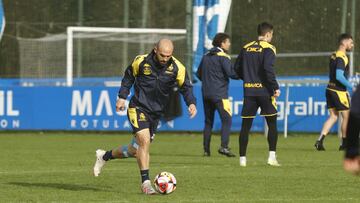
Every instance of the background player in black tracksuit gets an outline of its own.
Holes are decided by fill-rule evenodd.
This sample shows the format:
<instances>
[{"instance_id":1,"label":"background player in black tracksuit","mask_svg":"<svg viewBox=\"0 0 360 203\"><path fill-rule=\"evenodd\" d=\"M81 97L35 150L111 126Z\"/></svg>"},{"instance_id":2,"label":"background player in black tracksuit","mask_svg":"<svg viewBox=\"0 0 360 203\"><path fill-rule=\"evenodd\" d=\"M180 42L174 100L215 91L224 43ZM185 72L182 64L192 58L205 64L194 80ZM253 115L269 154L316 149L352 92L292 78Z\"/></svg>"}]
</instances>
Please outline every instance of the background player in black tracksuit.
<instances>
[{"instance_id":1,"label":"background player in black tracksuit","mask_svg":"<svg viewBox=\"0 0 360 203\"><path fill-rule=\"evenodd\" d=\"M345 143L345 150L344 169L349 172L359 175L360 173L360 161L359 144L360 122L360 85L358 85L355 92L352 97L351 102L351 106L349 119L347 129L347 133Z\"/></svg>"},{"instance_id":2,"label":"background player in black tracksuit","mask_svg":"<svg viewBox=\"0 0 360 203\"><path fill-rule=\"evenodd\" d=\"M214 114L216 109L218 111L221 119L221 146L218 151L221 154L231 157L235 156L228 147L230 130L232 122L232 114L230 104L228 98L228 92L229 78L237 78L237 74L233 71L230 57L227 53L231 45L229 36L224 33L218 33L214 38L212 43L214 47L209 52L204 55L198 68L196 75L202 82L202 93L205 117L205 125L203 133L203 138L204 156L210 156L210 145L212 129L214 121Z\"/></svg>"},{"instance_id":3,"label":"background player in black tracksuit","mask_svg":"<svg viewBox=\"0 0 360 203\"><path fill-rule=\"evenodd\" d=\"M277 108L275 98L281 95L274 71L274 66L276 51L275 47L270 44L273 36L273 26L268 23L264 22L259 24L257 29L258 35L258 40L246 44L242 49L236 61L234 68L243 81L244 93L244 99L242 111L242 125L239 138L240 152L240 166L246 166L246 154L249 132L251 128L253 120L259 107L261 108L261 115L265 116L269 129L267 138L269 146L269 155L267 163L273 166L280 166L276 158L277 132Z\"/></svg>"},{"instance_id":4,"label":"background player in black tracksuit","mask_svg":"<svg viewBox=\"0 0 360 203\"><path fill-rule=\"evenodd\" d=\"M329 69L329 81L328 85L326 89L326 97L327 107L330 113L329 117L325 122L319 137L315 144L315 148L320 151L325 150L323 143L325 137L329 132L332 127L336 122L340 113L343 119L341 125L342 138L339 150L343 150L344 148L343 143L346 136L346 132L349 115L350 103L349 94L346 89L352 90L353 88L352 84L348 81L349 67L349 61L346 55L346 51L350 51L354 47L352 36L348 34L344 33L339 36L338 43L338 50L332 54L330 58Z\"/></svg>"},{"instance_id":5,"label":"background player in black tracksuit","mask_svg":"<svg viewBox=\"0 0 360 203\"><path fill-rule=\"evenodd\" d=\"M161 39L150 54L137 56L132 63L126 70L122 80L116 104L116 111L125 110L125 101L130 92L131 87L134 86L134 94L131 98L128 109L128 119L134 132L134 137L131 143L112 150L97 150L96 155L97 159L94 168L94 175L98 176L106 162L112 159L119 158L136 157L140 171L142 182L141 188L143 193L148 194L154 194L155 192L149 179L150 143L154 138L160 116L164 113L165 106L168 104L169 96L175 84L179 87L180 92L183 96L188 108L189 113L191 118L196 115L196 100L193 94L191 84L185 68L176 58L172 56L174 47L172 41L168 39Z\"/></svg>"}]
</instances>

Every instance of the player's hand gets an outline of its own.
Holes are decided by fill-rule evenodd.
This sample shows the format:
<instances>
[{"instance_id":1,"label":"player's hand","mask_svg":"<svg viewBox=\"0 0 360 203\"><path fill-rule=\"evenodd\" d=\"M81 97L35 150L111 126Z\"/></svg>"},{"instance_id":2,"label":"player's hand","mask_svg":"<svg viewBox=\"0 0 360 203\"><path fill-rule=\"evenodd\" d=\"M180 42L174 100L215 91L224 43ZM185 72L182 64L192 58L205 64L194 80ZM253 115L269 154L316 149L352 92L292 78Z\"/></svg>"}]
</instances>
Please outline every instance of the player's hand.
<instances>
[{"instance_id":1,"label":"player's hand","mask_svg":"<svg viewBox=\"0 0 360 203\"><path fill-rule=\"evenodd\" d=\"M279 97L281 93L280 90L281 89L278 89L274 91L274 95L273 95L275 98Z\"/></svg>"},{"instance_id":2,"label":"player's hand","mask_svg":"<svg viewBox=\"0 0 360 203\"><path fill-rule=\"evenodd\" d=\"M343 166L345 171L346 171L355 175L359 175L360 173L360 157L355 157L357 158L350 159L348 158L344 159Z\"/></svg>"},{"instance_id":3,"label":"player's hand","mask_svg":"<svg viewBox=\"0 0 360 203\"><path fill-rule=\"evenodd\" d=\"M191 118L195 117L196 113L197 115L197 110L195 105L194 104L190 104L188 108L188 110L190 117Z\"/></svg>"},{"instance_id":4,"label":"player's hand","mask_svg":"<svg viewBox=\"0 0 360 203\"><path fill-rule=\"evenodd\" d=\"M116 112L123 111L125 110L125 104L126 100L121 98L119 98L118 100L117 98L116 107Z\"/></svg>"}]
</instances>

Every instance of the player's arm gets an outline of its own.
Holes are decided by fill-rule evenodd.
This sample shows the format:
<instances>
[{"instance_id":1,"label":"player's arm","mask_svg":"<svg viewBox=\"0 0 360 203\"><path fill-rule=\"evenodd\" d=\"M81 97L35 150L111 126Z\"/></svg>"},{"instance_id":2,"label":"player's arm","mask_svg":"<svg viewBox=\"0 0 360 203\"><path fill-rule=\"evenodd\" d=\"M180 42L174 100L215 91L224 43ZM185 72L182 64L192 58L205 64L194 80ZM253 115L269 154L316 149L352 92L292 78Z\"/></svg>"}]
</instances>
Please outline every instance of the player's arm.
<instances>
[{"instance_id":1,"label":"player's arm","mask_svg":"<svg viewBox=\"0 0 360 203\"><path fill-rule=\"evenodd\" d=\"M135 77L133 73L133 69L131 65L125 70L125 73L123 78L121 82L121 86L118 93L118 98L116 104L116 111L121 111L125 110L125 103L126 99L130 92L130 90L135 80Z\"/></svg>"},{"instance_id":2,"label":"player's arm","mask_svg":"<svg viewBox=\"0 0 360 203\"><path fill-rule=\"evenodd\" d=\"M265 74L266 78L274 92L274 93L276 97L279 92L279 85L276 79L276 77L274 69L275 58L275 54L273 50L269 48L265 49L264 50L264 66Z\"/></svg>"},{"instance_id":3,"label":"player's arm","mask_svg":"<svg viewBox=\"0 0 360 203\"><path fill-rule=\"evenodd\" d=\"M203 61L205 59L202 59L196 73L197 78L201 81L202 81L202 77L201 79L202 75L202 71Z\"/></svg>"},{"instance_id":4,"label":"player's arm","mask_svg":"<svg viewBox=\"0 0 360 203\"><path fill-rule=\"evenodd\" d=\"M124 110L125 108L125 102L130 92L130 90L133 84L134 84L135 78L137 75L139 71L139 66L142 61L144 58L144 56L139 56L137 57L136 57L131 65L129 65L125 71L124 77L123 78L121 82L121 86L118 92L118 98L116 104L116 111Z\"/></svg>"},{"instance_id":5,"label":"player's arm","mask_svg":"<svg viewBox=\"0 0 360 203\"><path fill-rule=\"evenodd\" d=\"M232 65L230 56L221 56L221 58L220 58L223 70L226 74L229 77L233 79L239 79L239 77L237 73L235 71Z\"/></svg>"},{"instance_id":6,"label":"player's arm","mask_svg":"<svg viewBox=\"0 0 360 203\"><path fill-rule=\"evenodd\" d=\"M134 72L133 71L133 67L130 65L125 71L124 77L123 78L121 82L121 86L118 93L118 98L126 99L130 92L130 90L135 80Z\"/></svg>"},{"instance_id":7,"label":"player's arm","mask_svg":"<svg viewBox=\"0 0 360 203\"><path fill-rule=\"evenodd\" d=\"M236 61L232 68L237 75L238 78L243 79L243 68L242 64L243 60L243 49L242 49L236 60Z\"/></svg>"},{"instance_id":8,"label":"player's arm","mask_svg":"<svg viewBox=\"0 0 360 203\"><path fill-rule=\"evenodd\" d=\"M190 115L190 118L192 118L196 115L197 111L196 106L196 99L194 95L193 94L192 85L190 81L187 73L185 68L182 64L178 63L177 64L179 69L177 75L177 82L180 92L183 96L185 102L188 107L188 111Z\"/></svg>"}]
</instances>

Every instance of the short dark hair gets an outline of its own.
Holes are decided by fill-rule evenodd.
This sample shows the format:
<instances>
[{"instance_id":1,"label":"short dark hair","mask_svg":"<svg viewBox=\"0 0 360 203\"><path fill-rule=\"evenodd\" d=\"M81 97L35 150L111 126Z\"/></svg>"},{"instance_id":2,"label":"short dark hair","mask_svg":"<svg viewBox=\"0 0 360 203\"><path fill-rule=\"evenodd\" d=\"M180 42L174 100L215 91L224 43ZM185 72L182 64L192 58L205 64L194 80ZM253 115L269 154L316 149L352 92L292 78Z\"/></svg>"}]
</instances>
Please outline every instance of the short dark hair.
<instances>
[{"instance_id":1,"label":"short dark hair","mask_svg":"<svg viewBox=\"0 0 360 203\"><path fill-rule=\"evenodd\" d=\"M338 38L338 44L340 45L341 44L343 40L349 39L353 39L353 38L350 34L346 33L341 34Z\"/></svg>"},{"instance_id":2,"label":"short dark hair","mask_svg":"<svg viewBox=\"0 0 360 203\"><path fill-rule=\"evenodd\" d=\"M272 24L265 22L263 22L259 24L257 28L258 36L263 36L267 33L273 30L273 25L270 25Z\"/></svg>"},{"instance_id":3,"label":"short dark hair","mask_svg":"<svg viewBox=\"0 0 360 203\"><path fill-rule=\"evenodd\" d=\"M226 39L230 39L230 36L228 34L224 33L217 33L214 38L212 42L212 45L216 47L221 47L221 43L225 42Z\"/></svg>"}]
</instances>

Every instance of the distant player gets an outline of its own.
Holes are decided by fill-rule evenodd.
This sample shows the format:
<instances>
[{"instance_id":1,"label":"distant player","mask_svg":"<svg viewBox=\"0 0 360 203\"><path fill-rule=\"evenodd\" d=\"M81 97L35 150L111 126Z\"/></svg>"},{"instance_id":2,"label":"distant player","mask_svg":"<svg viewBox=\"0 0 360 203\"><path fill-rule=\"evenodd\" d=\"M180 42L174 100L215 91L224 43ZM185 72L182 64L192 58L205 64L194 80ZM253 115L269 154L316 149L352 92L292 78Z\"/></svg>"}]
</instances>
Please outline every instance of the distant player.
<instances>
[{"instance_id":1,"label":"distant player","mask_svg":"<svg viewBox=\"0 0 360 203\"><path fill-rule=\"evenodd\" d=\"M229 77L237 78L236 74L233 70L230 56L226 53L229 51L231 43L228 35L224 33L217 33L212 42L213 48L209 50L209 52L204 55L196 74L198 78L202 81L202 93L205 117L205 126L203 132L203 140L204 156L210 156L210 147L211 135L214 122L215 111L218 111L221 119L221 145L218 151L218 153L222 154L228 157L235 157L228 147L229 141L230 130L232 122L232 114L228 97Z\"/></svg>"},{"instance_id":2,"label":"distant player","mask_svg":"<svg viewBox=\"0 0 360 203\"><path fill-rule=\"evenodd\" d=\"M257 29L258 33L258 40L246 44L241 51L235 63L235 69L240 77L243 81L244 97L242 112L242 124L239 138L240 154L240 166L246 167L246 154L248 142L249 132L251 128L253 120L259 107L261 108L261 115L264 116L268 125L269 129L267 138L269 147L269 155L267 163L272 166L280 166L276 158L276 148L278 136L277 127L277 113L276 98L280 96L280 92L274 69L274 65L276 52L276 48L272 45L270 43L273 37L273 26L266 22L259 24Z\"/></svg>"},{"instance_id":3,"label":"distant player","mask_svg":"<svg viewBox=\"0 0 360 203\"><path fill-rule=\"evenodd\" d=\"M359 144L360 122L360 85L358 85L355 92L352 97L351 102L351 107L349 120L347 128L347 133L345 141L345 157L343 165L345 170L351 173L359 175L360 173L360 161Z\"/></svg>"},{"instance_id":4,"label":"distant player","mask_svg":"<svg viewBox=\"0 0 360 203\"><path fill-rule=\"evenodd\" d=\"M346 55L346 51L351 51L354 46L352 36L346 33L340 35L338 39L338 50L330 56L329 71L329 82L326 91L326 97L327 107L330 114L329 118L325 122L319 137L314 146L319 151L323 151L325 150L323 142L333 125L337 122L339 114L340 113L343 119L341 125L341 129L342 137L340 146L338 150L344 150L344 140L346 136L346 130L349 117L350 102L348 90L353 90L352 84L348 81L349 65L349 61Z\"/></svg>"},{"instance_id":5,"label":"distant player","mask_svg":"<svg viewBox=\"0 0 360 203\"><path fill-rule=\"evenodd\" d=\"M97 150L96 155L97 159L94 168L94 175L98 176L107 160L119 158L136 157L140 171L142 182L141 189L144 194L154 194L155 192L149 179L150 143L154 138L160 116L163 114L165 106L168 102L170 93L175 85L179 87L185 101L188 106L188 110L191 118L196 115L196 100L192 91L192 86L188 77L184 66L176 59L172 56L174 47L172 41L168 39L163 39L158 42L153 50L150 54L137 56L132 63L126 70L118 95L118 99L116 103L116 111L125 110L125 102L132 86L134 85L134 94L129 103L128 112L128 118L131 124L134 135L132 142L128 145L124 145L109 151Z\"/></svg>"}]
</instances>

